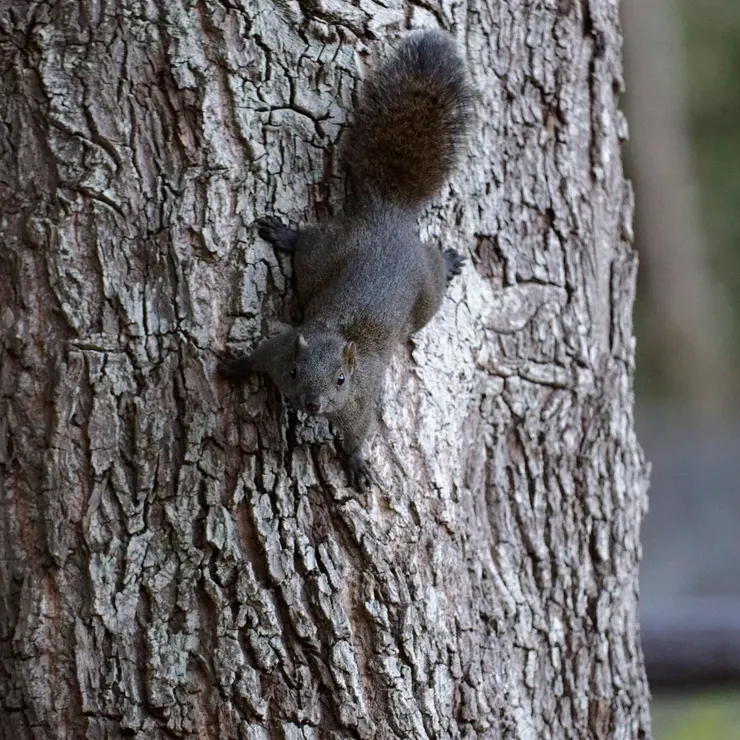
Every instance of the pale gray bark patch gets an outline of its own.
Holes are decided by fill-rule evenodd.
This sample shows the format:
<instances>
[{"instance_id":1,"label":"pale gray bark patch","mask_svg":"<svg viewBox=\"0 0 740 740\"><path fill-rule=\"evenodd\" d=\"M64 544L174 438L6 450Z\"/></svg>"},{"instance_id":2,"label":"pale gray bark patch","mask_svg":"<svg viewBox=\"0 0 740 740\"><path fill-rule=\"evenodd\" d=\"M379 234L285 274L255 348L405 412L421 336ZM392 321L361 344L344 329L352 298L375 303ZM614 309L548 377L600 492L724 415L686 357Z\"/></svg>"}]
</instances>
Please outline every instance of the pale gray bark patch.
<instances>
[{"instance_id":1,"label":"pale gray bark patch","mask_svg":"<svg viewBox=\"0 0 740 740\"><path fill-rule=\"evenodd\" d=\"M2 263L0 290L0 420L2 707L3 738L461 738L648 738L650 731L637 617L638 530L646 504L646 467L632 429L634 347L631 318L636 266L631 240L632 196L623 179L619 147L625 131L616 96L622 84L616 2L606 0L533 6L523 2L340 3L327 0L74 3L0 3ZM394 358L386 384L383 412L368 451L385 484L362 497L346 487L325 421L303 421L259 378L236 391L214 381L217 353L249 348L290 317L290 262L259 241L250 223L265 212L301 224L340 209L344 187L336 146L359 79L407 28L440 24L454 30L466 55L477 92L477 118L466 160L420 223L425 239L468 255L469 262L434 321Z\"/></svg>"}]
</instances>

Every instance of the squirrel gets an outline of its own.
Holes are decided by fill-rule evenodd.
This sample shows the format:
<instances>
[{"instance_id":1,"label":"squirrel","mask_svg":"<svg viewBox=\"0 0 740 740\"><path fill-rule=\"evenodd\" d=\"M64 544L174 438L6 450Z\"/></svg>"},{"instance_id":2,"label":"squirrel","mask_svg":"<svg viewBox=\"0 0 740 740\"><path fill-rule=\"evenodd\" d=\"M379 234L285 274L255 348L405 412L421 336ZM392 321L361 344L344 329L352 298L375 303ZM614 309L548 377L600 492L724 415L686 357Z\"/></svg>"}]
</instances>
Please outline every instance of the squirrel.
<instances>
[{"instance_id":1,"label":"squirrel","mask_svg":"<svg viewBox=\"0 0 740 740\"><path fill-rule=\"evenodd\" d=\"M324 224L294 230L272 217L257 219L258 234L276 249L292 253L297 294L303 314L303 323L261 343L251 355L220 361L217 371L222 379L243 380L253 372L268 374L287 400L310 415L324 415L341 431L343 456L352 486L361 489L379 480L360 451L375 418L380 389L392 349L426 325L439 309L448 282L460 272L464 260L454 249L443 250L420 242L415 222L423 205L438 192L455 165L471 120L472 94L465 67L450 36L440 32L424 32L405 38L392 57L366 81L341 151L349 174L355 197L341 217Z\"/></svg>"}]
</instances>

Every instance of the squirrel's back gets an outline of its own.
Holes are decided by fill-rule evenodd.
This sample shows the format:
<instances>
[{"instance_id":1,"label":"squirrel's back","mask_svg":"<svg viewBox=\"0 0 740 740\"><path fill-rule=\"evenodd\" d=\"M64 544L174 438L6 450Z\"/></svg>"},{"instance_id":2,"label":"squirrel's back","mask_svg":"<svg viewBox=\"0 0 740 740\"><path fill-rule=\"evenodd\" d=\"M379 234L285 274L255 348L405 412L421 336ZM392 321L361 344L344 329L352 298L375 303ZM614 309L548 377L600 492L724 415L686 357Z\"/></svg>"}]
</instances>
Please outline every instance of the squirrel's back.
<instances>
[{"instance_id":1,"label":"squirrel's back","mask_svg":"<svg viewBox=\"0 0 740 740\"><path fill-rule=\"evenodd\" d=\"M450 36L439 32L424 32L405 39L390 60L372 74L365 84L344 146L344 157L359 196L387 199L412 206L420 206L438 191L454 167L466 134L470 118L472 95L465 67Z\"/></svg>"}]
</instances>

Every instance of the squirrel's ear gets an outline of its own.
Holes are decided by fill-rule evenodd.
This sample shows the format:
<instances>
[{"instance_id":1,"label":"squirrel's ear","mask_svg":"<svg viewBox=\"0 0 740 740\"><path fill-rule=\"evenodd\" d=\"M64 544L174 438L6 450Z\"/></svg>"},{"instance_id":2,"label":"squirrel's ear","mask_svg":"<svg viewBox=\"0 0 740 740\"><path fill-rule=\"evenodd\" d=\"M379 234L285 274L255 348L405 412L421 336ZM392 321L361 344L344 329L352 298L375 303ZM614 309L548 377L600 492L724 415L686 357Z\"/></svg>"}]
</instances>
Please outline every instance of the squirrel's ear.
<instances>
[{"instance_id":1,"label":"squirrel's ear","mask_svg":"<svg viewBox=\"0 0 740 740\"><path fill-rule=\"evenodd\" d=\"M352 341L348 341L345 345L343 349L343 357L351 371L354 369L356 362L356 344Z\"/></svg>"},{"instance_id":2,"label":"squirrel's ear","mask_svg":"<svg viewBox=\"0 0 740 740\"><path fill-rule=\"evenodd\" d=\"M296 338L295 345L295 351L296 355L300 354L304 350L307 348L308 344L304 336L299 333Z\"/></svg>"}]
</instances>

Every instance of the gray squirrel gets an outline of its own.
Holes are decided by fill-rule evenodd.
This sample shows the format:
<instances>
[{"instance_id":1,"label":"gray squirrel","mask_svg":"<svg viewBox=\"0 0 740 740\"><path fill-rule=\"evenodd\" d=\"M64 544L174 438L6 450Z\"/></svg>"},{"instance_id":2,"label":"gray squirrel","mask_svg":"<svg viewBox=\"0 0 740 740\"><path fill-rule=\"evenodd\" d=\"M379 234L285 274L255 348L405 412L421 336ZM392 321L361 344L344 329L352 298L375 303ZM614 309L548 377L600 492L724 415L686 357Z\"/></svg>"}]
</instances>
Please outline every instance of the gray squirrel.
<instances>
[{"instance_id":1,"label":"gray squirrel","mask_svg":"<svg viewBox=\"0 0 740 740\"><path fill-rule=\"evenodd\" d=\"M465 67L450 36L439 32L425 32L405 38L389 61L380 67L365 84L342 151L354 190L354 200L339 219L296 231L273 218L258 218L259 235L276 249L292 253L297 292L303 315L303 323L261 343L252 354L220 362L218 368L219 377L241 381L254 372L267 373L286 399L310 415L326 415L342 434L342 447L351 485L361 488L378 480L360 451L375 418L380 388L393 349L427 324L440 307L447 283L462 270L463 259L454 249L444 251L420 241L415 223L422 206L438 192L455 165L471 119L472 95Z\"/></svg>"}]
</instances>

